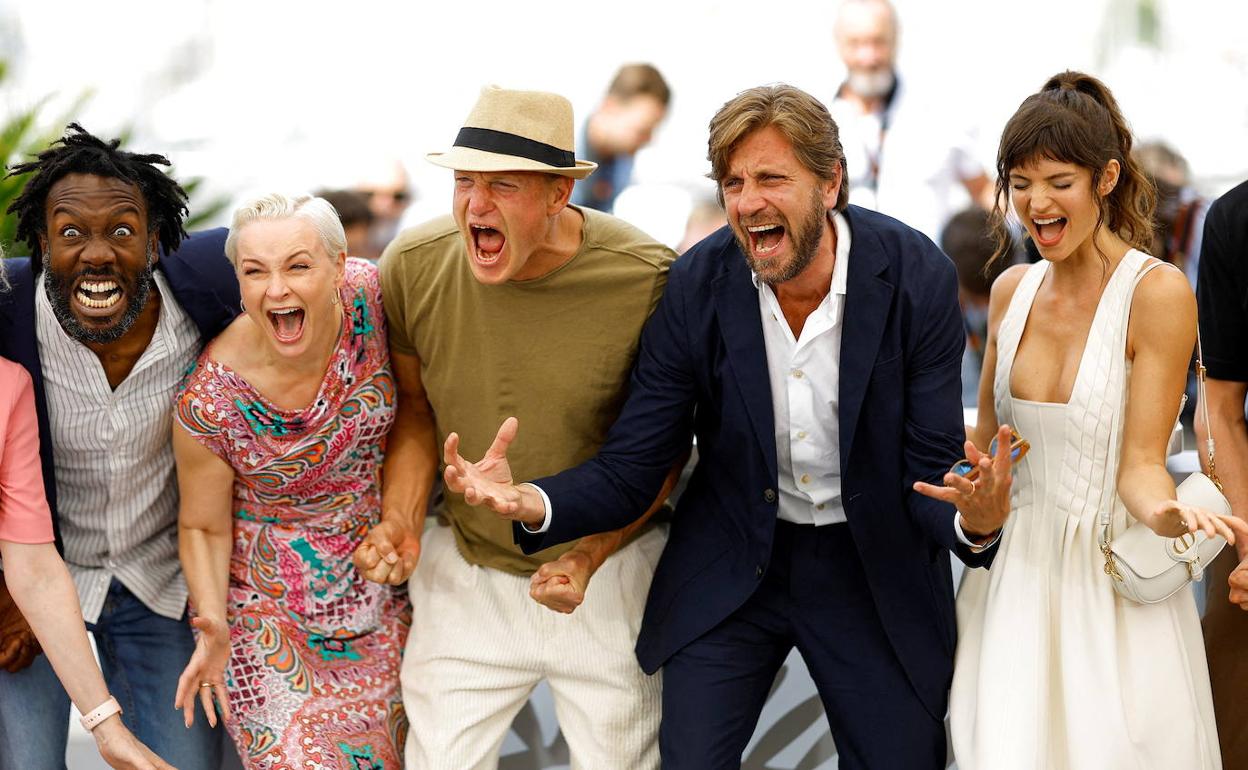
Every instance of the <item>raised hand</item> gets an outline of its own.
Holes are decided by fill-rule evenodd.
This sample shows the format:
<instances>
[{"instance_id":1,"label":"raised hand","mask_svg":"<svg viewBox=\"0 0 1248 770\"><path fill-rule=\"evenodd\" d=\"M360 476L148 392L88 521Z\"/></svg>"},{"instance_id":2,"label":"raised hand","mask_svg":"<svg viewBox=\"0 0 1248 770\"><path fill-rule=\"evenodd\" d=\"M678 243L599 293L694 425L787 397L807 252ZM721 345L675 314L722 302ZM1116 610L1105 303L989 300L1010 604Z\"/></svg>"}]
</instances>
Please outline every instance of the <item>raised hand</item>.
<instances>
[{"instance_id":1,"label":"raised hand","mask_svg":"<svg viewBox=\"0 0 1248 770\"><path fill-rule=\"evenodd\" d=\"M530 595L534 600L552 610L565 614L570 614L583 602L588 584L594 570L589 555L571 549L556 560L542 564L531 578Z\"/></svg>"},{"instance_id":2,"label":"raised hand","mask_svg":"<svg viewBox=\"0 0 1248 770\"><path fill-rule=\"evenodd\" d=\"M99 724L92 732L101 756L109 766L118 770L176 770L134 737L126 727L118 715Z\"/></svg>"},{"instance_id":3,"label":"raised hand","mask_svg":"<svg viewBox=\"0 0 1248 770\"><path fill-rule=\"evenodd\" d=\"M406 581L415 569L419 559L421 543L419 534L395 521L384 519L369 531L353 554L353 563L366 579L382 584L399 585Z\"/></svg>"},{"instance_id":4,"label":"raised hand","mask_svg":"<svg viewBox=\"0 0 1248 770\"><path fill-rule=\"evenodd\" d=\"M988 535L1001 529L1010 512L1010 491L1013 480L1010 453L1012 431L1008 425L1000 425L996 439L997 451L993 457L981 452L969 441L965 442L966 458L978 468L979 476L973 481L952 472L944 474L944 488L922 482L915 482L913 489L920 494L955 505L961 516L964 530L969 534Z\"/></svg>"},{"instance_id":5,"label":"raised hand","mask_svg":"<svg viewBox=\"0 0 1248 770\"><path fill-rule=\"evenodd\" d=\"M175 698L175 707L184 710L185 723L188 728L193 724L196 695L201 703L209 724L214 727L218 723L214 699L226 719L231 717L225 682L224 673L230 654L229 627L223 620L196 617L190 622L199 632L195 650L187 666L179 678Z\"/></svg>"},{"instance_id":6,"label":"raised hand","mask_svg":"<svg viewBox=\"0 0 1248 770\"><path fill-rule=\"evenodd\" d=\"M448 491L461 494L470 506L485 505L505 518L531 524L538 524L544 520L545 512L540 495L530 487L518 487L514 483L506 455L507 448L517 435L518 421L512 416L502 423L495 439L481 460L474 463L468 461L459 454L459 437L457 433L448 434L444 447L444 480Z\"/></svg>"},{"instance_id":7,"label":"raised hand","mask_svg":"<svg viewBox=\"0 0 1248 770\"><path fill-rule=\"evenodd\" d=\"M1231 574L1228 581L1231 590L1229 597L1231 603L1236 604L1242 609L1248 611L1248 558L1245 558Z\"/></svg>"}]
</instances>

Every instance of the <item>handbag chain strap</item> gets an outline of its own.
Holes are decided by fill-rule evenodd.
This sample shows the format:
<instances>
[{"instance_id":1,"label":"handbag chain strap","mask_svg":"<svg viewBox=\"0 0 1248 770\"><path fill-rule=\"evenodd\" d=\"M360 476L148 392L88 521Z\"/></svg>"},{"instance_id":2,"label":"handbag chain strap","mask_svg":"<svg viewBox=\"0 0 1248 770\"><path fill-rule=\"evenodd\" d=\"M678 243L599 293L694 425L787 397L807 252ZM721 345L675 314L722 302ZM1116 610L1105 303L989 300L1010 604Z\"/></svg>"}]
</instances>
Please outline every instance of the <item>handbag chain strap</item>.
<instances>
[{"instance_id":1,"label":"handbag chain strap","mask_svg":"<svg viewBox=\"0 0 1248 770\"><path fill-rule=\"evenodd\" d=\"M1198 394L1198 400L1206 430L1206 453L1208 476L1220 492L1225 492L1216 472L1215 457L1215 444L1208 409L1208 399L1206 393L1206 369L1203 363L1203 354L1198 323L1197 330L1197 352L1196 367Z\"/></svg>"}]
</instances>

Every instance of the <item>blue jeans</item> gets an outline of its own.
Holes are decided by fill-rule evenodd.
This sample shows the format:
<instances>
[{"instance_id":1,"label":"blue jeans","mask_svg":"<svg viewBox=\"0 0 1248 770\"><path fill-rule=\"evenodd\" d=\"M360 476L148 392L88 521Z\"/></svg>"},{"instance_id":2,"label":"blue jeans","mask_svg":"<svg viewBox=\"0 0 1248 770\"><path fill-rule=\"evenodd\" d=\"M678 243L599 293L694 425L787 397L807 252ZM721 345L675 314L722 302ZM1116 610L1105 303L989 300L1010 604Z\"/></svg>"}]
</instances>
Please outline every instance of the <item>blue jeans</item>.
<instances>
[{"instance_id":1,"label":"blue jeans","mask_svg":"<svg viewBox=\"0 0 1248 770\"><path fill-rule=\"evenodd\" d=\"M182 770L218 770L222 763L222 729L210 729L199 709L192 729L184 726L182 712L173 709L177 680L193 652L194 642L187 619L173 620L153 613L117 580L113 580L97 623L86 626L94 635L107 688L123 707L122 720L139 739L169 763ZM0 670L0 770L23 768L64 768L70 701L44 654L39 656L32 666L14 675Z\"/></svg>"}]
</instances>

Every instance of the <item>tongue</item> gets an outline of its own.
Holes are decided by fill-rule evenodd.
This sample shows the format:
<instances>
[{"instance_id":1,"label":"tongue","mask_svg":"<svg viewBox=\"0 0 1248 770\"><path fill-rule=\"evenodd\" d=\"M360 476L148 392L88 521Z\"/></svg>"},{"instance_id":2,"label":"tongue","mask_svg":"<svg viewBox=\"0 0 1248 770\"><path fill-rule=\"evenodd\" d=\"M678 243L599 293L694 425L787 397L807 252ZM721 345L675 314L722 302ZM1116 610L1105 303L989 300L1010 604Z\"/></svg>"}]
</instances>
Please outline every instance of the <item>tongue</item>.
<instances>
[{"instance_id":1,"label":"tongue","mask_svg":"<svg viewBox=\"0 0 1248 770\"><path fill-rule=\"evenodd\" d=\"M478 230L477 240L477 244L480 250L484 252L493 254L501 251L504 244L505 239L501 233L496 230L490 229Z\"/></svg>"},{"instance_id":2,"label":"tongue","mask_svg":"<svg viewBox=\"0 0 1248 770\"><path fill-rule=\"evenodd\" d=\"M761 249L768 250L775 247L779 242L783 236L783 229L779 228L772 229L755 234L756 245Z\"/></svg>"},{"instance_id":3,"label":"tongue","mask_svg":"<svg viewBox=\"0 0 1248 770\"><path fill-rule=\"evenodd\" d=\"M279 337L290 338L297 336L301 329L304 316L304 312L300 310L292 313L277 314L273 316Z\"/></svg>"},{"instance_id":4,"label":"tongue","mask_svg":"<svg viewBox=\"0 0 1248 770\"><path fill-rule=\"evenodd\" d=\"M1065 225L1065 220L1059 220L1058 222L1047 224L1038 225L1037 230L1041 239L1047 242L1055 240L1060 234Z\"/></svg>"}]
</instances>

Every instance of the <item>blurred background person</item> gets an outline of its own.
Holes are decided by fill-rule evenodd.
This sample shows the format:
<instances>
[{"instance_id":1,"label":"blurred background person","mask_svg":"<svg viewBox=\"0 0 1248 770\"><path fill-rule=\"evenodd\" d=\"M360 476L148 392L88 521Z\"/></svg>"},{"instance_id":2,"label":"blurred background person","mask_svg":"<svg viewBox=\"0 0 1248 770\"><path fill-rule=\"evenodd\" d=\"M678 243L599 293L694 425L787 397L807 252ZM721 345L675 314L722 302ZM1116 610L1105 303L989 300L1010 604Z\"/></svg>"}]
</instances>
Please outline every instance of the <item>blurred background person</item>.
<instances>
[{"instance_id":1,"label":"blurred background person","mask_svg":"<svg viewBox=\"0 0 1248 770\"><path fill-rule=\"evenodd\" d=\"M402 161L393 157L362 158L356 168L357 179L349 188L362 196L367 202L372 218L367 246L351 254L373 261L378 259L385 248L398 233L402 224L403 217L414 197L409 175Z\"/></svg>"},{"instance_id":2,"label":"blurred background person","mask_svg":"<svg viewBox=\"0 0 1248 770\"><path fill-rule=\"evenodd\" d=\"M676 249L677 254L682 254L703 239L727 224L726 214L722 206L713 198L707 198L696 201L693 205L687 219L685 231Z\"/></svg>"},{"instance_id":3,"label":"blurred background person","mask_svg":"<svg viewBox=\"0 0 1248 770\"><path fill-rule=\"evenodd\" d=\"M1177 266L1185 272L1194 288L1196 284L1204 218L1209 204L1192 185L1187 160L1165 141L1153 140L1138 145L1133 151L1133 155L1146 175L1154 182L1157 192L1156 228L1153 245L1153 255Z\"/></svg>"},{"instance_id":4,"label":"blurred background person","mask_svg":"<svg viewBox=\"0 0 1248 770\"><path fill-rule=\"evenodd\" d=\"M202 354L177 397L173 442L178 468L180 553L196 613L197 645L179 680L175 701L190 726L198 699L210 724L216 724L218 705L245 766L256 770L289 766L399 767L407 726L399 691L399 662L411 619L405 589L365 580L352 563L352 554L381 515L380 466L385 439L394 418L394 391L376 266L346 256L345 236L331 205L320 199L272 194L247 202L235 212L225 251L238 274L244 311Z\"/></svg>"},{"instance_id":5,"label":"blurred background person","mask_svg":"<svg viewBox=\"0 0 1248 770\"><path fill-rule=\"evenodd\" d=\"M969 201L990 206L990 181L974 154L974 134L958 127L958 116L949 114L948 106L920 102L921 95L911 92L896 70L899 25L896 11L887 0L843 0L834 25L835 44L848 74L828 108L840 128L847 163L851 203L886 213L925 233L936 243L948 218Z\"/></svg>"},{"instance_id":6,"label":"blurred background person","mask_svg":"<svg viewBox=\"0 0 1248 770\"><path fill-rule=\"evenodd\" d=\"M623 65L613 79L602 103L587 119L583 136L579 144L587 161L598 163L598 170L592 177L576 184L571 203L612 214L617 195L631 182L635 153L650 143L654 132L666 115L671 98L671 90L662 75L652 64L639 63Z\"/></svg>"},{"instance_id":7,"label":"blurred background person","mask_svg":"<svg viewBox=\"0 0 1248 770\"><path fill-rule=\"evenodd\" d=\"M369 252L371 247L370 242L371 230L375 217L370 207L370 199L356 190L319 190L316 195L330 203L336 212L342 225L347 243L347 253L351 256L361 256Z\"/></svg>"},{"instance_id":8,"label":"blurred background person","mask_svg":"<svg viewBox=\"0 0 1248 770\"><path fill-rule=\"evenodd\" d=\"M962 367L962 398L964 407L972 407L976 405L988 327L988 311L991 285L1008 265L1006 260L991 260L995 249L988 211L978 207L971 207L955 215L945 227L941 240L941 248L952 260L957 270L960 302L967 338Z\"/></svg>"},{"instance_id":9,"label":"blurred background person","mask_svg":"<svg viewBox=\"0 0 1248 770\"><path fill-rule=\"evenodd\" d=\"M1248 182L1243 182L1211 204L1205 221L1197 287L1203 360L1207 373L1206 387L1208 423L1204 422L1205 404L1197 409L1196 430L1199 452L1205 472L1216 473L1235 515L1248 519L1248 426L1245 421L1245 400L1248 390ZM1248 631L1248 539L1238 541L1235 549L1225 548L1207 571L1208 594L1204 633L1224 767L1230 770L1248 767ZM1205 439L1216 440L1216 469L1208 466ZM1232 594L1227 602L1228 577Z\"/></svg>"}]
</instances>

